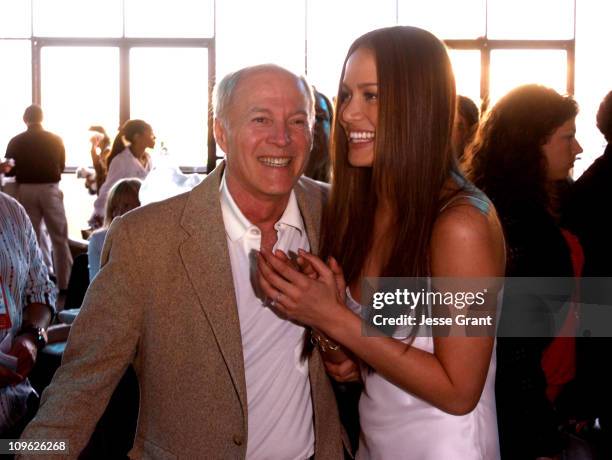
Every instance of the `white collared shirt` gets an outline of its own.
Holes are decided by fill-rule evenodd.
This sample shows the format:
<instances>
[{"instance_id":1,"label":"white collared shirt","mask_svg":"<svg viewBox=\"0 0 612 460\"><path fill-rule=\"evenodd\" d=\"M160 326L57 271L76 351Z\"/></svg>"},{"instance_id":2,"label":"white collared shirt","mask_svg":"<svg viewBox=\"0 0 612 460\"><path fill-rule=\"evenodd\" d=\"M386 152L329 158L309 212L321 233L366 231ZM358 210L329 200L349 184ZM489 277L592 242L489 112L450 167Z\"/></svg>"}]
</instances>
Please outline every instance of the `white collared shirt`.
<instances>
[{"instance_id":1,"label":"white collared shirt","mask_svg":"<svg viewBox=\"0 0 612 460\"><path fill-rule=\"evenodd\" d=\"M255 253L261 247L261 231L246 218L235 203L227 187L224 176L221 181L220 200L230 258L241 331L248 405L248 428L247 459L306 459L314 454L313 412L307 361L300 361L305 332L304 328L279 317L266 305L256 281L257 271ZM278 240L274 247L289 254L301 248L308 251L310 247L295 195L292 190L288 204L281 218L275 225Z\"/></svg>"}]
</instances>

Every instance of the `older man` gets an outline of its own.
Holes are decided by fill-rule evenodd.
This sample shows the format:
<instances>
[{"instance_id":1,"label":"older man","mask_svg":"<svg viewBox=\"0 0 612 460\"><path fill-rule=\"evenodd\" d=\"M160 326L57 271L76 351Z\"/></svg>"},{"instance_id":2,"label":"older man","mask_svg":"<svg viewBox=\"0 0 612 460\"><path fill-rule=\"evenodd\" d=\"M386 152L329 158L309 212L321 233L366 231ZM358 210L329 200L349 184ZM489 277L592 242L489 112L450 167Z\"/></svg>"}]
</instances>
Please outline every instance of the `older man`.
<instances>
[{"instance_id":1,"label":"older man","mask_svg":"<svg viewBox=\"0 0 612 460\"><path fill-rule=\"evenodd\" d=\"M317 183L300 176L312 144L313 104L312 92L304 80L279 67L269 65L247 68L225 77L217 88L215 130L216 139L228 159L190 193L139 209L115 220L106 239L102 268L88 292L81 312L74 325L60 370L44 394L41 410L22 437L70 440L70 455L76 457L87 441L116 384L130 362L134 365L140 383L141 401L135 445L130 454L134 458L259 458L273 459L342 458L341 430L333 394L317 351L305 362L301 358L305 329L277 316L254 284L254 251L262 248L295 251L299 248L316 250L324 192Z\"/></svg>"}]
</instances>

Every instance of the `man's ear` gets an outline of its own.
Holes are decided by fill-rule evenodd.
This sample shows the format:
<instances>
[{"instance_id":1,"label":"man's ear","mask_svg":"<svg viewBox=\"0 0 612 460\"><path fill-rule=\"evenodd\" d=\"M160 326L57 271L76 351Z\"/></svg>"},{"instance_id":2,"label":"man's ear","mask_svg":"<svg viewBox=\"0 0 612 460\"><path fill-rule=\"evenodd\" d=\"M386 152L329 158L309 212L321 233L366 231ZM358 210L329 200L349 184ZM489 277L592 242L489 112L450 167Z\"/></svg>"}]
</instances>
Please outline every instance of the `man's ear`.
<instances>
[{"instance_id":1,"label":"man's ear","mask_svg":"<svg viewBox=\"0 0 612 460\"><path fill-rule=\"evenodd\" d=\"M228 141L228 136L226 128L221 120L215 117L214 124L214 136L217 143L226 154L228 151L227 145Z\"/></svg>"}]
</instances>

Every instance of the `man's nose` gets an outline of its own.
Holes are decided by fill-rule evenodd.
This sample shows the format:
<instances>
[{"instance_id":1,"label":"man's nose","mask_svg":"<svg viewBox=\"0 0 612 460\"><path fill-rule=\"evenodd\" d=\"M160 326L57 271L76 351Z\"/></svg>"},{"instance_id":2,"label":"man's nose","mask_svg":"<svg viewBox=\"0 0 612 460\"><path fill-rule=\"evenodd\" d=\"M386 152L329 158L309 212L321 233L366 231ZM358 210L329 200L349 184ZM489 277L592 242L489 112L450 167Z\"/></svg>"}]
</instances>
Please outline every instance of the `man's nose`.
<instances>
[{"instance_id":1,"label":"man's nose","mask_svg":"<svg viewBox=\"0 0 612 460\"><path fill-rule=\"evenodd\" d=\"M275 123L269 136L269 140L272 144L283 146L288 145L291 141L290 133L288 128L285 123Z\"/></svg>"}]
</instances>

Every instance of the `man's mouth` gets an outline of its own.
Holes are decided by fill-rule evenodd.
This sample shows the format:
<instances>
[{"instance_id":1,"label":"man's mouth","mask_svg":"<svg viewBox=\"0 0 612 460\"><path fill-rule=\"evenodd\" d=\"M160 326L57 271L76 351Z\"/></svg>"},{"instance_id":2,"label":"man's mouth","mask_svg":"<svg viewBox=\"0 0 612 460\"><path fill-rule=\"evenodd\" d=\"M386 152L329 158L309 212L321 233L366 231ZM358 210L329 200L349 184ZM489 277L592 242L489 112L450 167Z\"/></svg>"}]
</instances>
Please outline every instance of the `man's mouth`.
<instances>
[{"instance_id":1,"label":"man's mouth","mask_svg":"<svg viewBox=\"0 0 612 460\"><path fill-rule=\"evenodd\" d=\"M292 162L292 157L258 157L258 161L269 167L275 167L279 168L288 166Z\"/></svg>"}]
</instances>

